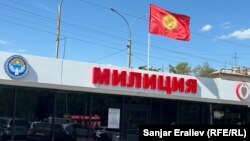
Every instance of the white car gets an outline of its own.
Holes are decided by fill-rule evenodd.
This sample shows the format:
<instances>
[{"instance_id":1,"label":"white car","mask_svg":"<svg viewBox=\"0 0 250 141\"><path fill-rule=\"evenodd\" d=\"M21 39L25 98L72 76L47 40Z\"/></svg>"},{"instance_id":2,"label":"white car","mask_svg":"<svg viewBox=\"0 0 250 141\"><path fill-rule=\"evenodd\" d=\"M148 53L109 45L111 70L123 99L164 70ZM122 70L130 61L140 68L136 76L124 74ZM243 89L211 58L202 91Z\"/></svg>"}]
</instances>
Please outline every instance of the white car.
<instances>
[{"instance_id":1,"label":"white car","mask_svg":"<svg viewBox=\"0 0 250 141\"><path fill-rule=\"evenodd\" d=\"M99 127L96 131L96 138L100 138L100 134L104 132L105 130L106 132L107 127Z\"/></svg>"},{"instance_id":2,"label":"white car","mask_svg":"<svg viewBox=\"0 0 250 141\"><path fill-rule=\"evenodd\" d=\"M120 133L119 129L112 129L105 127L103 127L96 131L96 136L98 140L99 141L119 141L120 139Z\"/></svg>"}]
</instances>

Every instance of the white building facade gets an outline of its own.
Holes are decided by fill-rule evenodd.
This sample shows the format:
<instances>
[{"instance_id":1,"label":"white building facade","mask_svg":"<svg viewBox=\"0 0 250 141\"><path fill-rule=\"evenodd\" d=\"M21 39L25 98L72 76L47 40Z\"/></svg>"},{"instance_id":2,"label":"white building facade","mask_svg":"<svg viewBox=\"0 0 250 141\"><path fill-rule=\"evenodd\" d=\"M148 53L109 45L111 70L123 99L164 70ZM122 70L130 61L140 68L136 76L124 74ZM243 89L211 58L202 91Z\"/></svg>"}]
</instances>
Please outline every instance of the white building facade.
<instances>
[{"instance_id":1,"label":"white building facade","mask_svg":"<svg viewBox=\"0 0 250 141\"><path fill-rule=\"evenodd\" d=\"M5 52L0 52L0 92L2 107L0 110L0 116L10 116L13 112L13 102L12 97L16 92L15 116L32 120L37 120L51 115L62 116L66 114L71 115L97 115L100 117L99 126L108 126L109 109L117 109L121 111L118 118L120 118L118 127L120 130L121 138L125 140L136 140L133 133L128 131L135 129L141 124L147 123L164 124L220 124L246 124L249 122L250 92L250 83L235 81L224 80L220 78L213 79L182 75L133 69L104 65L50 58L20 54L16 54ZM54 97L57 107L53 109Z\"/></svg>"}]
</instances>

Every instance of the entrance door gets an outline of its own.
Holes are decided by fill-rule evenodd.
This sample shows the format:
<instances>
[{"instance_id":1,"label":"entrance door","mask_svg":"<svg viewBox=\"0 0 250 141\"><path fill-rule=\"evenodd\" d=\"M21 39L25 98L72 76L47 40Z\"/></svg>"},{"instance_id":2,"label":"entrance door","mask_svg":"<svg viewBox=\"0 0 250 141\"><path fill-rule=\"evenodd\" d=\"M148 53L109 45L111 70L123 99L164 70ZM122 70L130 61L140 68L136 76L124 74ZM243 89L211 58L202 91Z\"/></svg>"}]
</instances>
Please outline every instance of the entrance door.
<instances>
[{"instance_id":1,"label":"entrance door","mask_svg":"<svg viewBox=\"0 0 250 141\"><path fill-rule=\"evenodd\" d=\"M139 125L146 124L148 123L149 119L149 107L147 106L135 106L127 105L129 106L125 106L125 137L126 141L138 141L139 139Z\"/></svg>"}]
</instances>

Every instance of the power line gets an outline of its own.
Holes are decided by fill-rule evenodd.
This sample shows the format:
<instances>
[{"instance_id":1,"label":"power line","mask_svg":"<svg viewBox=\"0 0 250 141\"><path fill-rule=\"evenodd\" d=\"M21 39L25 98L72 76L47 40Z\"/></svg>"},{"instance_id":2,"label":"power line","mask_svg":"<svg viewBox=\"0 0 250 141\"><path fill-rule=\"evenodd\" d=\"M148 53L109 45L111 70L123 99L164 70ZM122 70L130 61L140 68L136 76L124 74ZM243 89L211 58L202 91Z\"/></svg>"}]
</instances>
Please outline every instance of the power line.
<instances>
[{"instance_id":1,"label":"power line","mask_svg":"<svg viewBox=\"0 0 250 141\"><path fill-rule=\"evenodd\" d=\"M38 31L47 33L55 35L55 32L47 31L48 30L43 30L30 26L18 23L17 23L3 19L0 19L0 21L2 21L13 24L27 28ZM67 38L75 40L80 41L87 43L96 45L104 47L107 47L113 49L119 50L121 49L117 48L101 44L100 44L93 42L92 42L85 40L73 37L61 34L63 35L61 36L65 36Z\"/></svg>"},{"instance_id":2,"label":"power line","mask_svg":"<svg viewBox=\"0 0 250 141\"><path fill-rule=\"evenodd\" d=\"M51 18L46 16L40 15L30 11L21 9L15 7L0 3L0 6L4 6L9 8L12 9L22 12L26 13L30 15L34 15L40 17L41 17L48 20L56 21L56 18Z\"/></svg>"},{"instance_id":3,"label":"power line","mask_svg":"<svg viewBox=\"0 0 250 141\"><path fill-rule=\"evenodd\" d=\"M7 15L0 13L0 15L2 15L8 18L14 19L20 21L28 22L30 24L31 23L36 25L37 26L37 25L43 27L52 28L52 27L38 23L36 22L24 20L19 18ZM79 36L79 35L83 35L82 34L74 33L75 32L65 31L64 29L64 32ZM96 39L97 40L101 41L102 42L106 42L104 40L100 40L100 38ZM34 29L34 27L28 26L30 27ZM112 45L114 45L114 42L112 42ZM6 20L5 20L6 22L8 21ZM38 28L35 29L37 30ZM12 23L14 23L13 21ZM23 25L22 23L21 25Z\"/></svg>"},{"instance_id":4,"label":"power line","mask_svg":"<svg viewBox=\"0 0 250 141\"><path fill-rule=\"evenodd\" d=\"M121 38L121 37L110 34L109 34L102 32L89 28L73 24L72 24L68 22L62 21L62 23L64 23L68 25L77 27L83 29L87 30L101 34L106 35L112 37L123 39L127 39L125 38ZM1 4L0 2L0 5L3 5L10 8L15 9L19 11L22 11L30 15L30 14L41 17L47 19L54 21L56 21L56 19L41 15L33 13L29 11L17 8L4 4ZM221 39L216 39L223 42L232 44L246 47L250 47L249 45L242 44L237 42L230 41ZM214 37L207 35L201 34L196 32L192 32L192 33L197 35L203 37L211 39L215 39ZM80 0L83 1L87 1L85 2L90 3L95 6L99 7L101 6L97 4L93 4L95 3L84 0ZM144 44L146 44L138 41L132 40L135 42ZM105 7L105 9L109 10L109 8ZM105 6L101 7L104 8L104 7ZM134 17L136 17L135 15Z\"/></svg>"},{"instance_id":5,"label":"power line","mask_svg":"<svg viewBox=\"0 0 250 141\"><path fill-rule=\"evenodd\" d=\"M247 45L235 42L225 40L221 39L216 39L219 40L225 42L231 43L237 45L248 47L250 47L250 45ZM202 34L195 32L191 32L191 33L204 37L212 39L215 39L214 37ZM79 0L82 1L97 7L101 7L101 5L91 2L90 2L86 0ZM129 16L136 17L137 17L137 16L130 14L120 11L118 11ZM109 10L109 8L104 6L102 6L103 8Z\"/></svg>"},{"instance_id":6,"label":"power line","mask_svg":"<svg viewBox=\"0 0 250 141\"><path fill-rule=\"evenodd\" d=\"M84 1L86 3L93 6L105 9L109 9L109 8L102 5L98 4L85 0L80 0L82 3Z\"/></svg>"},{"instance_id":7,"label":"power line","mask_svg":"<svg viewBox=\"0 0 250 141\"><path fill-rule=\"evenodd\" d=\"M107 36L110 35L111 35L112 38L116 38L125 39L127 38L121 38L123 37L116 36L109 34L108 35L107 34L108 33L102 32L100 32L95 30L80 26L76 25L66 22L65 23L66 25L70 25L70 26L79 28L84 29L90 29L88 30L93 31L99 33L103 35L107 35ZM203 57L190 54L182 53L184 52L179 52L171 50L167 50L170 52L173 52L178 54L182 54L182 55L184 54L188 56L197 58L201 59L210 60L210 58L205 58ZM46 19L54 21L55 19L45 16L44 16L30 12L30 11L19 9L16 10L21 11L19 10L26 12L24 13L32 14L36 16L39 16L40 18L40 16ZM143 44L145 45L146 43L135 41L134 42ZM9 8L16 9L15 7L8 6ZM80 40L75 38L70 37L70 38L78 40ZM162 50L166 50L166 48L161 48ZM214 60L213 58L213 61L217 61L219 60ZM204 36L203 34L202 36ZM238 43L237 45L239 45Z\"/></svg>"},{"instance_id":8,"label":"power line","mask_svg":"<svg viewBox=\"0 0 250 141\"><path fill-rule=\"evenodd\" d=\"M144 60L138 57L133 54L132 55L133 57L137 59L146 64L148 63Z\"/></svg>"},{"instance_id":9,"label":"power line","mask_svg":"<svg viewBox=\"0 0 250 141\"><path fill-rule=\"evenodd\" d=\"M22 21L30 23L41 26L41 27L52 28L51 26L46 25L36 22L25 20L18 17L15 17L8 15L0 13L0 15L4 16L8 18L14 19L15 20Z\"/></svg>"},{"instance_id":10,"label":"power line","mask_svg":"<svg viewBox=\"0 0 250 141\"><path fill-rule=\"evenodd\" d=\"M71 17L73 16L68 16L64 14L65 15L62 15L63 18L67 18L82 22L84 22L84 24L88 23L86 24L93 26L93 25L95 26L102 27L106 29L115 30L118 32L123 33L125 33L125 31L123 31L116 29L101 25L99 25L95 23L89 22L89 20L85 20L77 18ZM8 1L15 3L16 5L16 3L26 6L30 7L34 9L44 11L48 11L40 8L25 4L26 3L16 2L15 2L11 0ZM104 8L107 9L107 8L108 7ZM57 12L52 12L55 13Z\"/></svg>"},{"instance_id":11,"label":"power line","mask_svg":"<svg viewBox=\"0 0 250 141\"><path fill-rule=\"evenodd\" d=\"M191 32L202 37L205 37L206 38L218 40L222 42L229 43L235 45L246 47L250 47L250 45L242 44L237 42L226 40L221 39L219 38L215 38L212 36L202 34L195 32Z\"/></svg>"},{"instance_id":12,"label":"power line","mask_svg":"<svg viewBox=\"0 0 250 141\"><path fill-rule=\"evenodd\" d=\"M38 10L47 11L47 10L37 7L35 7L31 5L18 1L12 0L8 0L8 2L10 2L14 4L25 5L23 6L34 8L32 9ZM52 13L56 13L56 9L55 11Z\"/></svg>"},{"instance_id":13,"label":"power line","mask_svg":"<svg viewBox=\"0 0 250 141\"><path fill-rule=\"evenodd\" d=\"M66 22L62 21L62 23L68 26L74 27L82 30L85 30L97 33L99 34L108 36L114 38L122 39L126 40L126 38L124 38L110 34L109 34L95 30L81 26L76 25ZM56 20L55 19L44 16L37 14L31 13L33 12L23 11L29 14L28 15L33 15L41 17L48 19L52 21ZM38 23L37 25L39 25L44 26ZM15 7L10 7L13 8ZM77 33L72 33L75 34ZM19 10L21 10L20 8ZM24 14L26 15L28 14Z\"/></svg>"},{"instance_id":14,"label":"power line","mask_svg":"<svg viewBox=\"0 0 250 141\"><path fill-rule=\"evenodd\" d=\"M124 50L119 50L119 51L105 56L97 59L93 61L90 61L94 63L95 62L97 62L101 60L106 59L110 57L125 51L128 49L122 49Z\"/></svg>"},{"instance_id":15,"label":"power line","mask_svg":"<svg viewBox=\"0 0 250 141\"><path fill-rule=\"evenodd\" d=\"M77 28L86 30L100 34L105 35L116 38L127 40L127 38L125 38L117 36L103 32L99 31L89 28L73 24L62 20L62 22L60 23L72 26ZM10 6L3 4L0 3L0 5L3 5L12 9L24 12L28 14L29 15L33 15L44 18L51 21L56 21L56 19L45 16L30 12L31 11L24 10Z\"/></svg>"},{"instance_id":16,"label":"power line","mask_svg":"<svg viewBox=\"0 0 250 141\"><path fill-rule=\"evenodd\" d=\"M51 32L49 31L43 30L33 27L26 25L17 23L3 19L0 19L2 21L13 24L17 25L28 28L39 31L51 34L55 34L55 32Z\"/></svg>"},{"instance_id":17,"label":"power line","mask_svg":"<svg viewBox=\"0 0 250 141\"><path fill-rule=\"evenodd\" d=\"M43 30L38 29L33 27L21 24L16 23L9 21L1 19L0 20L6 22L13 24L14 24L28 28L39 31L48 33L52 34L56 34L55 33ZM100 58L93 61L91 62L96 62L100 60L108 58L112 56L120 53L128 49L122 49L124 50L119 50L119 51L108 55ZM68 38L76 40L83 41L83 40L71 37L66 37ZM109 47L109 48L116 49L118 48ZM85 40L84 42L86 42ZM93 44L92 42L91 44Z\"/></svg>"},{"instance_id":18,"label":"power line","mask_svg":"<svg viewBox=\"0 0 250 141\"><path fill-rule=\"evenodd\" d=\"M189 54L185 54L181 52L170 50L166 49L166 48L157 47L165 51L166 50L168 50L170 52L172 52L183 55L192 56L192 57L201 59L214 61L214 62L218 63L221 62L217 60L213 60L211 59L198 56L196 56ZM52 34L56 34L54 32L50 32L50 31L43 30L29 26L21 24L16 23L2 19L0 19L0 20L14 24L28 28L35 30L44 32ZM100 46L105 46L107 47L106 45L100 44L95 43L81 39L77 38L64 35L61 36L65 36L67 38L75 40L82 41L86 43L94 44ZM151 57L161 59L159 60L165 59L163 60L168 60L170 59L163 58L156 56L152 56L151 54ZM113 48L115 47L107 46L109 47L107 48L117 49L119 48ZM142 55L142 54L137 53L137 54ZM170 60L173 61L175 60ZM144 56L146 56L145 54ZM224 62L223 63L224 65Z\"/></svg>"},{"instance_id":19,"label":"power line","mask_svg":"<svg viewBox=\"0 0 250 141\"><path fill-rule=\"evenodd\" d=\"M109 10L110 10L110 7L105 6L98 4L85 0L81 0L79 1L84 2L90 5L104 9ZM118 12L119 12L128 16L135 18L137 18L137 16L124 12L119 10Z\"/></svg>"},{"instance_id":20,"label":"power line","mask_svg":"<svg viewBox=\"0 0 250 141\"><path fill-rule=\"evenodd\" d=\"M185 53L178 51L172 50L157 46L153 46L158 48L160 48L158 49L164 50L178 54L189 56L196 58L207 60L210 60L217 63L220 62L224 63L224 62L217 60L209 58L204 57L191 54L187 53Z\"/></svg>"},{"instance_id":21,"label":"power line","mask_svg":"<svg viewBox=\"0 0 250 141\"><path fill-rule=\"evenodd\" d=\"M249 17L250 16L249 13L243 13L236 10L238 9L232 9L225 7L223 7L224 12L225 11L228 11L229 14L229 12L235 14L233 15L242 16L243 15ZM201 3L202 5L203 3L203 5L208 7L209 6L213 8L214 9L215 8L219 8L217 7L213 4L209 3L210 1L209 2L205 1L207 2L203 1L195 1ZM221 7L218 9L221 10ZM218 5L217 2L216 5ZM238 1L237 2L238 4ZM236 14L237 13L239 14Z\"/></svg>"}]
</instances>

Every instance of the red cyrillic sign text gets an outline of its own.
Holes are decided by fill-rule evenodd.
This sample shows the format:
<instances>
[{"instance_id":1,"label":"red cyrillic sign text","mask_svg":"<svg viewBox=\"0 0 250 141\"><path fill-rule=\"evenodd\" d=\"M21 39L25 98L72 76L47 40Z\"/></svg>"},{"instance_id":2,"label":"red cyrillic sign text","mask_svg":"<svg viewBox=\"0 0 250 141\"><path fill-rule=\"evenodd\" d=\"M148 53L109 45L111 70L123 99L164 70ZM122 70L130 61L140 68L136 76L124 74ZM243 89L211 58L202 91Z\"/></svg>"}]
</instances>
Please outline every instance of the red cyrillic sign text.
<instances>
[{"instance_id":1,"label":"red cyrillic sign text","mask_svg":"<svg viewBox=\"0 0 250 141\"><path fill-rule=\"evenodd\" d=\"M93 70L93 74L92 83L97 85L106 85L119 86L123 87L132 88L134 87L138 89L149 89L153 90L164 91L168 94L172 94L172 92L187 93L196 94L197 92L197 81L198 80L189 78L189 79L178 77L160 75L152 74L151 75L138 72L129 72L125 71L111 70L107 68L102 69L98 67L94 67Z\"/></svg>"}]
</instances>

